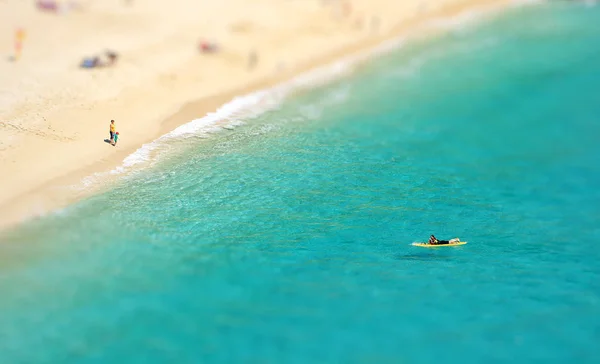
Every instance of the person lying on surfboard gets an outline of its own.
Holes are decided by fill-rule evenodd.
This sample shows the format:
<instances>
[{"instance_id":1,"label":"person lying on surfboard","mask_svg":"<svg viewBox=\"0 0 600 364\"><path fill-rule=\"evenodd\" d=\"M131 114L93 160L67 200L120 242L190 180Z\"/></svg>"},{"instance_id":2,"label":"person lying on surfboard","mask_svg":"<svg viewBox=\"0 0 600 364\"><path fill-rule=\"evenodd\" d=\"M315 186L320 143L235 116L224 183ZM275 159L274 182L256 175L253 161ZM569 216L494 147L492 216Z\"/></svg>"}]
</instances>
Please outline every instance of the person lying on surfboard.
<instances>
[{"instance_id":1,"label":"person lying on surfboard","mask_svg":"<svg viewBox=\"0 0 600 364\"><path fill-rule=\"evenodd\" d=\"M428 243L431 245L438 245L454 243L460 240L457 238L449 240L439 240L433 235L431 235Z\"/></svg>"}]
</instances>

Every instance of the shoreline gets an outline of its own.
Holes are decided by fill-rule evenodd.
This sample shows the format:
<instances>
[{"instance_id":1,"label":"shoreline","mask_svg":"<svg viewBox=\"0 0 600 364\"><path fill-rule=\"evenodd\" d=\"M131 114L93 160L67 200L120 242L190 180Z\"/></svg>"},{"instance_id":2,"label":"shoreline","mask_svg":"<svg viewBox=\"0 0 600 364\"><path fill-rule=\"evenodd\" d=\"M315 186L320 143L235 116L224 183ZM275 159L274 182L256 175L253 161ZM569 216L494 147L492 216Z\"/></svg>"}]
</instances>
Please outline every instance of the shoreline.
<instances>
[{"instance_id":1,"label":"shoreline","mask_svg":"<svg viewBox=\"0 0 600 364\"><path fill-rule=\"evenodd\" d=\"M36 186L4 201L0 205L0 231L51 213L87 197L106 190L116 178L121 178L124 174L113 176L102 176L102 181L97 186L75 193L68 187L82 183L83 179L98 173L108 173L123 164L124 159L136 152L142 147L181 126L203 117L239 96L262 90L267 90L274 87L291 82L297 77L322 67L327 67L346 58L354 58L351 62L353 67L359 66L372 58L397 48L393 46L389 50L375 51L385 43L430 36L446 32L455 26L432 26L427 23L434 21L451 21L474 12L478 12L479 17L523 3L506 0L472 0L463 3L446 6L439 10L413 18L394 27L385 33L360 39L350 44L322 54L307 62L303 62L292 68L276 74L270 73L257 73L245 86L229 88L223 91L217 91L212 95L189 99L167 117L162 117L158 125L154 125L154 130L149 130L134 143L118 149L109 155L98 157L89 163L77 166L55 177L42 181Z\"/></svg>"}]
</instances>

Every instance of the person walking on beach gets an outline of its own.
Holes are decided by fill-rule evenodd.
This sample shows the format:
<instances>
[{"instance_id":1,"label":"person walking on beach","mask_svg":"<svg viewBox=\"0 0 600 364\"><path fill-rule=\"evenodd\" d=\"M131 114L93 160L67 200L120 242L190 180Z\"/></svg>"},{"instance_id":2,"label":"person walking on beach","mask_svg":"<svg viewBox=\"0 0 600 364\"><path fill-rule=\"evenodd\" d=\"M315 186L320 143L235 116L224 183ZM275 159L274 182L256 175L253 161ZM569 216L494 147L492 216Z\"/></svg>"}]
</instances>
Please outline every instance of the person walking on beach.
<instances>
[{"instance_id":1,"label":"person walking on beach","mask_svg":"<svg viewBox=\"0 0 600 364\"><path fill-rule=\"evenodd\" d=\"M114 146L116 146L119 136L119 132L116 132L114 135L114 140L110 143Z\"/></svg>"},{"instance_id":2,"label":"person walking on beach","mask_svg":"<svg viewBox=\"0 0 600 364\"><path fill-rule=\"evenodd\" d=\"M110 142L112 143L114 139L115 133L116 128L114 120L111 120L110 125Z\"/></svg>"}]
</instances>

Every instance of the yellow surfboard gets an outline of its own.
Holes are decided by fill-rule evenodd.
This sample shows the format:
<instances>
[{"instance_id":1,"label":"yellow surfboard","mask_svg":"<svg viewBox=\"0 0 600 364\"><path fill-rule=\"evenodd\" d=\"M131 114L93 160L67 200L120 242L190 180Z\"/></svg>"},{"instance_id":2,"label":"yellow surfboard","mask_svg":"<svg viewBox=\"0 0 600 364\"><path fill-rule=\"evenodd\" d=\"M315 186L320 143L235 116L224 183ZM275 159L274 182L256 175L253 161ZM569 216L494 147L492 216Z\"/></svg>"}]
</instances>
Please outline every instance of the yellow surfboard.
<instances>
[{"instance_id":1,"label":"yellow surfboard","mask_svg":"<svg viewBox=\"0 0 600 364\"><path fill-rule=\"evenodd\" d=\"M447 244L437 244L421 243L417 242L411 244L414 246L430 248L447 247L464 245L468 243L467 242L459 241L458 242L454 242Z\"/></svg>"}]
</instances>

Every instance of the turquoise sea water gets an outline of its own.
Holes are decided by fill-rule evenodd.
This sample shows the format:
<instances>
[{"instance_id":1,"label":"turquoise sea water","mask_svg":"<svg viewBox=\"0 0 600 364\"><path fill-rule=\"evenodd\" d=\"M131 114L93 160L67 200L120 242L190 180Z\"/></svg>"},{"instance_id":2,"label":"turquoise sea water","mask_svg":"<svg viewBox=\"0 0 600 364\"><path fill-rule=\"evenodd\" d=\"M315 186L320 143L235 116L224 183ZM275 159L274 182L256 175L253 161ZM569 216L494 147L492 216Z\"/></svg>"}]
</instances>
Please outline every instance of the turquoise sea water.
<instances>
[{"instance_id":1,"label":"turquoise sea water","mask_svg":"<svg viewBox=\"0 0 600 364\"><path fill-rule=\"evenodd\" d=\"M201 362L286 363L332 362L389 363L600 362L600 145L600 7L560 3L513 10L493 20L428 41L416 41L398 51L370 63L353 76L323 87L296 95L277 108L207 139L188 139L175 146L181 151L162 158L159 164L124 180L109 193L98 195L53 215L5 233L0 244L0 363L194 363ZM470 243L464 247L429 250L410 246L411 241L425 240L433 233L442 238L460 237Z\"/></svg>"}]
</instances>

